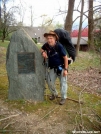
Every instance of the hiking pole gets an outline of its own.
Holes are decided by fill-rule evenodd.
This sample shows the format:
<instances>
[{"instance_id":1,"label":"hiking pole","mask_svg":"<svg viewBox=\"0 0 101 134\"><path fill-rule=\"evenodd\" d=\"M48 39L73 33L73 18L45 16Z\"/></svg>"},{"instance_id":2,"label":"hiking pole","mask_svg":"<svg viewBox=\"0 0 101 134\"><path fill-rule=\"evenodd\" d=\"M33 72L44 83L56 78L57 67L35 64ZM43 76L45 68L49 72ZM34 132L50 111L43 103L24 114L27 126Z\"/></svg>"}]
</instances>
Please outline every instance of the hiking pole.
<instances>
[{"instance_id":1,"label":"hiking pole","mask_svg":"<svg viewBox=\"0 0 101 134\"><path fill-rule=\"evenodd\" d=\"M48 76L47 72L48 74L48 58L44 58L44 62L43 60L45 67L45 86L46 88ZM44 89L46 89L46 95L47 93L47 88ZM47 95L46 97L46 102L47 100Z\"/></svg>"},{"instance_id":2,"label":"hiking pole","mask_svg":"<svg viewBox=\"0 0 101 134\"><path fill-rule=\"evenodd\" d=\"M48 62L49 59L48 59L48 54L47 54L47 57L44 57L43 63L42 63L45 66L45 88L47 84L47 81L48 81L48 77L50 80L51 81L51 79L49 74L49 65L48 64L50 64ZM46 100L47 100L47 97L46 97ZM47 52L45 51L47 53ZM45 89L46 89L46 88ZM46 90L47 91L47 90Z\"/></svg>"},{"instance_id":3,"label":"hiking pole","mask_svg":"<svg viewBox=\"0 0 101 134\"><path fill-rule=\"evenodd\" d=\"M50 71L49 64L49 59L48 58L44 58L43 63L43 64L45 67L45 88L46 86L49 79L50 81L51 87L54 92L54 87L53 87L50 75ZM44 89L46 89L46 95L47 93L47 88ZM46 97L46 102L47 100L47 95ZM57 99L56 100L57 102Z\"/></svg>"},{"instance_id":4,"label":"hiking pole","mask_svg":"<svg viewBox=\"0 0 101 134\"><path fill-rule=\"evenodd\" d=\"M44 61L43 61L45 66L45 87L46 87L47 83L48 80L50 80L51 87L52 87L52 83L51 84L50 69L48 64L48 58L45 59L44 57ZM47 94L47 88L46 88L46 94ZM47 96L46 96L46 100L47 100ZM53 89L53 88L52 88ZM54 91L54 90L53 91Z\"/></svg>"}]
</instances>

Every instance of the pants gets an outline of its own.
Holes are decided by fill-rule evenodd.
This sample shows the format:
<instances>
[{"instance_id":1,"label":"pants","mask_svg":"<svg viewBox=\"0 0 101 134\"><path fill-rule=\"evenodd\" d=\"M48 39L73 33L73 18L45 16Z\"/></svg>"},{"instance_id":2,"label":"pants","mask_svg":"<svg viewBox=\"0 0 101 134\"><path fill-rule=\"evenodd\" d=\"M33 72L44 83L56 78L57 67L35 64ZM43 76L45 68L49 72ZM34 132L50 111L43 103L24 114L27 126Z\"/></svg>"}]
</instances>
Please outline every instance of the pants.
<instances>
[{"instance_id":1,"label":"pants","mask_svg":"<svg viewBox=\"0 0 101 134\"><path fill-rule=\"evenodd\" d=\"M58 93L55 87L55 82L57 78L58 77L60 81L61 97L62 99L66 99L67 97L67 87L68 89L67 82L67 76L64 77L63 74L63 69L60 76L57 75L55 71L54 73L54 69L50 69L48 73L47 71L47 75L46 80L48 84L48 86L52 94L57 95L58 95Z\"/></svg>"}]
</instances>

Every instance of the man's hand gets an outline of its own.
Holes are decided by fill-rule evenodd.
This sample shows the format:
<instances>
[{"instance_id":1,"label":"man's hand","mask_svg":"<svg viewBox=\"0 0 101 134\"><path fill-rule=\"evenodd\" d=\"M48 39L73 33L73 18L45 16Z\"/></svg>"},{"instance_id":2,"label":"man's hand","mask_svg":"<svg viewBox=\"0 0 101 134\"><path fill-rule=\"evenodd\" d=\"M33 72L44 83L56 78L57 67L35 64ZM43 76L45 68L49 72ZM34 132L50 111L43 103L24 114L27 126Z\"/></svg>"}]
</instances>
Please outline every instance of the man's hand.
<instances>
[{"instance_id":1,"label":"man's hand","mask_svg":"<svg viewBox=\"0 0 101 134\"><path fill-rule=\"evenodd\" d=\"M67 76L68 73L66 69L65 71L64 69L63 74L64 77Z\"/></svg>"},{"instance_id":2,"label":"man's hand","mask_svg":"<svg viewBox=\"0 0 101 134\"><path fill-rule=\"evenodd\" d=\"M42 55L45 59L48 58L47 54L44 50L44 52L42 52Z\"/></svg>"}]
</instances>

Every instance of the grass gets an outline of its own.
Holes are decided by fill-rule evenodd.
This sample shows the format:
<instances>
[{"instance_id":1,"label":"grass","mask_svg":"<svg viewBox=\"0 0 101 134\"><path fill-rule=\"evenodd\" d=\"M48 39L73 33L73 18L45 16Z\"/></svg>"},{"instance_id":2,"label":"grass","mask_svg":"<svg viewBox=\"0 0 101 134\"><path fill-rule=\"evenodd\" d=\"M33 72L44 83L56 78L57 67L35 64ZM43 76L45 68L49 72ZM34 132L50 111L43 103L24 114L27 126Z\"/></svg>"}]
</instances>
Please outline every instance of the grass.
<instances>
[{"instance_id":1,"label":"grass","mask_svg":"<svg viewBox=\"0 0 101 134\"><path fill-rule=\"evenodd\" d=\"M40 49L42 46L42 44L41 43L37 43L37 47Z\"/></svg>"},{"instance_id":2,"label":"grass","mask_svg":"<svg viewBox=\"0 0 101 134\"><path fill-rule=\"evenodd\" d=\"M3 43L0 39L0 46L3 47L7 48L10 41L5 40Z\"/></svg>"},{"instance_id":3,"label":"grass","mask_svg":"<svg viewBox=\"0 0 101 134\"><path fill-rule=\"evenodd\" d=\"M0 59L0 97L10 109L18 109L25 112L30 113L36 112L38 116L42 117L50 111L55 107L57 106L60 99L54 100L56 101L50 101L46 96L44 102L40 102L38 103L30 101L23 100L13 101L8 100L7 95L8 97L8 82L5 64L5 60L6 48L9 42L7 41L3 42L5 43L0 44L0 46L6 47L2 50L4 51L0 51L1 56ZM79 124L81 123L80 114L80 109L79 104L69 100L68 99L66 103L64 106L60 106L53 112L49 115L46 116L45 120L51 119L51 115L53 119L57 117L59 118L55 121L58 122L63 122L67 124L72 125L72 127L76 124L75 119L77 120L77 124ZM100 119L96 116L97 115L99 115L101 118L101 97L87 93L84 92L82 98L82 99L84 102L84 104L82 106L82 113L87 115L83 115L84 125L89 130L96 130L95 128L89 120L89 118L91 119L92 110L94 110L96 114L93 118L95 124L98 125L96 121ZM74 69L78 71L81 71L86 69L89 67L94 67L98 68L99 66L99 60L96 54L95 55L91 53L85 52L80 52L80 55L74 63L70 67L70 69ZM68 93L68 97L71 98L78 100L79 96L79 94L82 89L69 83ZM60 95L59 85L59 81L57 79L56 84L58 91ZM70 129L69 131L68 129L67 132L68 134L71 133ZM48 94L50 93L47 87L47 90L46 90ZM42 45L39 45L39 49L41 46ZM94 120L94 117L95 118L97 119ZM87 116L88 115L90 116Z\"/></svg>"},{"instance_id":4,"label":"grass","mask_svg":"<svg viewBox=\"0 0 101 134\"><path fill-rule=\"evenodd\" d=\"M87 53L89 52L80 52L79 55L80 56L76 58L76 62L74 62L71 66L70 64L70 69L74 69L75 70L80 71L90 68L90 67L95 68L100 68L100 58L99 57L96 53L92 52Z\"/></svg>"}]
</instances>

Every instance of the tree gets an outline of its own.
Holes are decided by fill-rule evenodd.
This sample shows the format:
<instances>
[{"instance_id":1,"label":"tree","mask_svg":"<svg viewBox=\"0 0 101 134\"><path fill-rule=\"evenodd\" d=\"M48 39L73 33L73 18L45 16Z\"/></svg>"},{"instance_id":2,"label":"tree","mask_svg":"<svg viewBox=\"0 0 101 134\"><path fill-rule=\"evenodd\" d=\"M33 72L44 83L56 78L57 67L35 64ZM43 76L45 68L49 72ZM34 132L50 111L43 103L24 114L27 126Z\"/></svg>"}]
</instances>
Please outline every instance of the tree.
<instances>
[{"instance_id":1,"label":"tree","mask_svg":"<svg viewBox=\"0 0 101 134\"><path fill-rule=\"evenodd\" d=\"M54 29L61 28L63 28L63 24L61 24L58 22L54 24Z\"/></svg>"},{"instance_id":2,"label":"tree","mask_svg":"<svg viewBox=\"0 0 101 134\"><path fill-rule=\"evenodd\" d=\"M1 0L0 1L0 29L1 27ZM1 32L0 31L0 33L1 33Z\"/></svg>"},{"instance_id":3,"label":"tree","mask_svg":"<svg viewBox=\"0 0 101 134\"><path fill-rule=\"evenodd\" d=\"M100 28L99 31L95 32L94 35L94 41L95 49L100 56L100 74L101 72L101 26L98 27Z\"/></svg>"},{"instance_id":4,"label":"tree","mask_svg":"<svg viewBox=\"0 0 101 134\"><path fill-rule=\"evenodd\" d=\"M30 10L31 18L31 27L33 27L33 11L32 6L30 6Z\"/></svg>"},{"instance_id":5,"label":"tree","mask_svg":"<svg viewBox=\"0 0 101 134\"><path fill-rule=\"evenodd\" d=\"M26 13L26 6L27 6L25 2L23 0L19 0L20 2L19 6L18 7L18 13L20 18L20 22L23 26L24 24L24 20Z\"/></svg>"},{"instance_id":6,"label":"tree","mask_svg":"<svg viewBox=\"0 0 101 134\"><path fill-rule=\"evenodd\" d=\"M16 30L14 27L10 27L13 26L17 23L16 22L14 15L14 10L18 7L11 7L8 12L6 9L6 6L7 0L3 0L2 2L3 6L1 20L1 26L0 30L2 42L4 42L4 40L9 34L10 33Z\"/></svg>"},{"instance_id":7,"label":"tree","mask_svg":"<svg viewBox=\"0 0 101 134\"><path fill-rule=\"evenodd\" d=\"M100 74L101 72L101 20L99 14L98 17L97 16L94 20L95 24L94 31L94 46L95 50L100 57Z\"/></svg>"},{"instance_id":8,"label":"tree","mask_svg":"<svg viewBox=\"0 0 101 134\"><path fill-rule=\"evenodd\" d=\"M34 21L35 20L41 17L34 17L34 11L32 6L28 7L30 8L30 23L31 25L29 26L33 27Z\"/></svg>"},{"instance_id":9,"label":"tree","mask_svg":"<svg viewBox=\"0 0 101 134\"><path fill-rule=\"evenodd\" d=\"M89 0L88 3L89 7L88 16L88 39L89 49L93 49L94 47L94 40L93 31L94 27L93 14L93 7L94 9L93 4L93 0Z\"/></svg>"},{"instance_id":10,"label":"tree","mask_svg":"<svg viewBox=\"0 0 101 134\"><path fill-rule=\"evenodd\" d=\"M1 0L0 1L0 21L1 19Z\"/></svg>"},{"instance_id":11,"label":"tree","mask_svg":"<svg viewBox=\"0 0 101 134\"><path fill-rule=\"evenodd\" d=\"M66 18L65 23L65 30L66 30L70 33L71 33L72 27L73 16L73 12L75 0L69 0L68 5L68 9Z\"/></svg>"},{"instance_id":12,"label":"tree","mask_svg":"<svg viewBox=\"0 0 101 134\"><path fill-rule=\"evenodd\" d=\"M76 50L76 56L78 56L80 45L81 32L82 28L83 15L84 5L84 0L82 0L81 3L81 8L80 19L79 30L77 43Z\"/></svg>"},{"instance_id":13,"label":"tree","mask_svg":"<svg viewBox=\"0 0 101 134\"><path fill-rule=\"evenodd\" d=\"M40 27L43 27L49 31L52 30L54 30L54 27L52 23L53 21L53 19L49 18L47 18L47 14L46 16L45 14L41 16L42 18L42 24L41 22Z\"/></svg>"}]
</instances>

